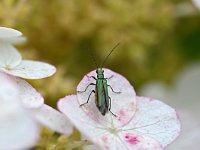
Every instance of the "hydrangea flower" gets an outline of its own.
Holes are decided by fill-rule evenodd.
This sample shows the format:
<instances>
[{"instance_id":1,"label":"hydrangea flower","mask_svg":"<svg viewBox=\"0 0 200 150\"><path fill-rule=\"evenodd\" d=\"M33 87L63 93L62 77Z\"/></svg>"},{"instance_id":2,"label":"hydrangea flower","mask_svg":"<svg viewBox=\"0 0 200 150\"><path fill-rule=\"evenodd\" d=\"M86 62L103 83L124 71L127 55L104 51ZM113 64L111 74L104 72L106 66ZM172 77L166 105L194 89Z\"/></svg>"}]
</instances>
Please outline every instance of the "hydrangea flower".
<instances>
[{"instance_id":1,"label":"hydrangea flower","mask_svg":"<svg viewBox=\"0 0 200 150\"><path fill-rule=\"evenodd\" d=\"M3 90L3 86L7 85L5 84L0 84L2 85L1 92L4 92L7 97L10 96L10 103L19 103L21 107L19 108L24 109L25 109L27 113L29 113L31 119L36 121L37 123L48 127L55 131L69 135L72 133L72 126L69 122L67 118L62 114L56 110L45 104L44 105L44 100L42 96L29 84L25 81L19 78L15 77L2 73L0 73L1 76L4 76L15 84L15 88L18 89L18 97L16 100L15 96L9 94L9 91L5 92L5 90Z\"/></svg>"},{"instance_id":2,"label":"hydrangea flower","mask_svg":"<svg viewBox=\"0 0 200 150\"><path fill-rule=\"evenodd\" d=\"M178 74L173 83L171 86L167 86L167 85L161 82L157 81L153 81L149 83L148 83L141 89L141 93L144 95L149 95L153 97L157 97L164 100L168 103L175 106L179 113L182 120L182 133L179 138L174 144L170 145L168 149L171 150L177 149L178 150L186 150L190 149L195 150L199 150L200 145L199 141L200 137L200 120L199 115L200 111L199 109L200 103L199 99L200 95L199 88L200 90L200 63L196 63L188 66L182 71ZM170 98L167 100L165 99Z\"/></svg>"},{"instance_id":3,"label":"hydrangea flower","mask_svg":"<svg viewBox=\"0 0 200 150\"><path fill-rule=\"evenodd\" d=\"M9 79L6 75L2 74L0 74L0 104L1 102L0 109L0 149L5 150L17 150L26 149L33 146L36 142L38 138L39 132L39 128L37 124L34 120L35 119L31 119L30 114L23 108L19 102L20 98L18 89L13 81Z\"/></svg>"},{"instance_id":4,"label":"hydrangea flower","mask_svg":"<svg viewBox=\"0 0 200 150\"><path fill-rule=\"evenodd\" d=\"M13 44L21 42L23 38L22 33L16 30L4 27L0 27L0 78L2 81L0 85L0 99L1 103L0 110L0 142L0 149L12 150L17 149L25 149L34 145L39 135L39 126L40 124L48 127L58 132L63 133L68 135L72 133L72 126L64 115L49 106L44 104L44 100L42 96L29 84L20 78L33 79L37 79L46 77L50 76L55 73L56 70L54 66L42 62L26 60L22 60L21 55L13 45Z\"/></svg>"},{"instance_id":5,"label":"hydrangea flower","mask_svg":"<svg viewBox=\"0 0 200 150\"><path fill-rule=\"evenodd\" d=\"M0 70L1 72L5 72L14 76L16 76L27 79L37 79L44 78L50 76L55 73L56 70L55 67L49 64L43 62L28 60L22 60L22 58L20 54L17 49L13 46L13 43L19 43L17 42L21 41L22 35L22 33L16 30L10 28L0 27Z\"/></svg>"},{"instance_id":6,"label":"hydrangea flower","mask_svg":"<svg viewBox=\"0 0 200 150\"><path fill-rule=\"evenodd\" d=\"M79 93L79 92L75 95L67 96L59 100L58 105L59 110L65 114L70 120L79 130L89 140L100 147L105 150L127 150L131 149L138 150L161 150L164 148L178 137L180 130L180 123L179 118L175 110L169 106L158 100L146 97L140 97L136 96L133 88L126 79L122 76L112 71L107 69L103 69L105 74L105 78L113 77L108 80L108 84L112 86L115 91L121 91L120 94L113 93L111 89L109 89L109 95L111 98L111 111L117 116L115 116L110 113L108 113L104 116L101 115L95 105L95 96L91 95L89 102L81 107L80 108L80 104L86 102L89 94L95 87L90 86L85 93ZM95 71L92 71L84 77L77 87L77 91L82 91L92 82L94 84L95 80L87 76L95 76Z\"/></svg>"}]
</instances>

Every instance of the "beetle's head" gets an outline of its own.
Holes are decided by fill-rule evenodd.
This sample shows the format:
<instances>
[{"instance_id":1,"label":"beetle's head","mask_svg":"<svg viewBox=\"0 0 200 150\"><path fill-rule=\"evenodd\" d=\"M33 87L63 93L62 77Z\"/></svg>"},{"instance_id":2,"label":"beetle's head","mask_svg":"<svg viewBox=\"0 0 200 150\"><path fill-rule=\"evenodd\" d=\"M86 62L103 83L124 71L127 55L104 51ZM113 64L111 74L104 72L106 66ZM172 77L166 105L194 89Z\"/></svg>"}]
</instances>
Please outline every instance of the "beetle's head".
<instances>
[{"instance_id":1,"label":"beetle's head","mask_svg":"<svg viewBox=\"0 0 200 150\"><path fill-rule=\"evenodd\" d=\"M104 70L101 68L97 68L96 71L98 78L104 78Z\"/></svg>"}]
</instances>

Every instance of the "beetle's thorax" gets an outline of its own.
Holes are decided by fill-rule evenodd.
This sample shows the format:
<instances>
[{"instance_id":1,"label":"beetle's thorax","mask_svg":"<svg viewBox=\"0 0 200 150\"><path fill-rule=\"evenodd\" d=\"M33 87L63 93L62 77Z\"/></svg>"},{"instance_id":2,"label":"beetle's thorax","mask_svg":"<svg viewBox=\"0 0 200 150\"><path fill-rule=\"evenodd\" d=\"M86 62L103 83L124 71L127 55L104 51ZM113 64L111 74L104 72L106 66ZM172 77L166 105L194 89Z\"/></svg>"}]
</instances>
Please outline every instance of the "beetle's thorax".
<instances>
[{"instance_id":1,"label":"beetle's thorax","mask_svg":"<svg viewBox=\"0 0 200 150\"><path fill-rule=\"evenodd\" d=\"M99 79L103 79L104 77L104 70L101 68L97 68L96 71L98 80Z\"/></svg>"}]
</instances>

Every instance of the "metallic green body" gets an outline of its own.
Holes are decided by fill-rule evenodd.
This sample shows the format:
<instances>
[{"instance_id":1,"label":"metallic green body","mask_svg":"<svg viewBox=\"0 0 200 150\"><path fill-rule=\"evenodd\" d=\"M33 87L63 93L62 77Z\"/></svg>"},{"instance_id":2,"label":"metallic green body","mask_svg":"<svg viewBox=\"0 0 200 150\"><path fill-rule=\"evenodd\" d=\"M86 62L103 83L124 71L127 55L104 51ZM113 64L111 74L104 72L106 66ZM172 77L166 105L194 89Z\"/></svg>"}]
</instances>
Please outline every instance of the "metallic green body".
<instances>
[{"instance_id":1,"label":"metallic green body","mask_svg":"<svg viewBox=\"0 0 200 150\"><path fill-rule=\"evenodd\" d=\"M103 70L101 68L96 70L97 74L96 86L95 93L95 100L97 108L98 108L102 115L104 115L108 112L110 104L109 100L107 80L104 77Z\"/></svg>"}]
</instances>

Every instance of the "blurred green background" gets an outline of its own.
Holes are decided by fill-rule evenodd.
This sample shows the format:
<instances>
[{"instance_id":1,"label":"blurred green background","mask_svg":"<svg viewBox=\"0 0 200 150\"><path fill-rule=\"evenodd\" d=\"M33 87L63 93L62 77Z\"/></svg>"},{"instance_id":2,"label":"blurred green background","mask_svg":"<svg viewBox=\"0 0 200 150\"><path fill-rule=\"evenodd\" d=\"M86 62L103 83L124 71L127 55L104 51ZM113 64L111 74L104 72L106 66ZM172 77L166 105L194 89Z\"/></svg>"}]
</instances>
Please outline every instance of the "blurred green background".
<instances>
[{"instance_id":1,"label":"blurred green background","mask_svg":"<svg viewBox=\"0 0 200 150\"><path fill-rule=\"evenodd\" d=\"M30 81L38 91L44 95L47 104L55 107L58 99L66 95L76 93L76 86L85 74L96 68L90 56L92 52L99 64L102 61L111 49L119 42L121 43L115 52L110 57L105 66L125 76L134 86L136 91L148 81L153 80L161 80L170 84L176 73L189 63L200 60L200 10L189 0L107 0L14 0L0 0L0 26L4 26L14 28L21 31L27 39L26 45L18 46L24 58L45 61L57 66L57 73L52 77L46 79L34 81Z\"/></svg>"}]
</instances>

